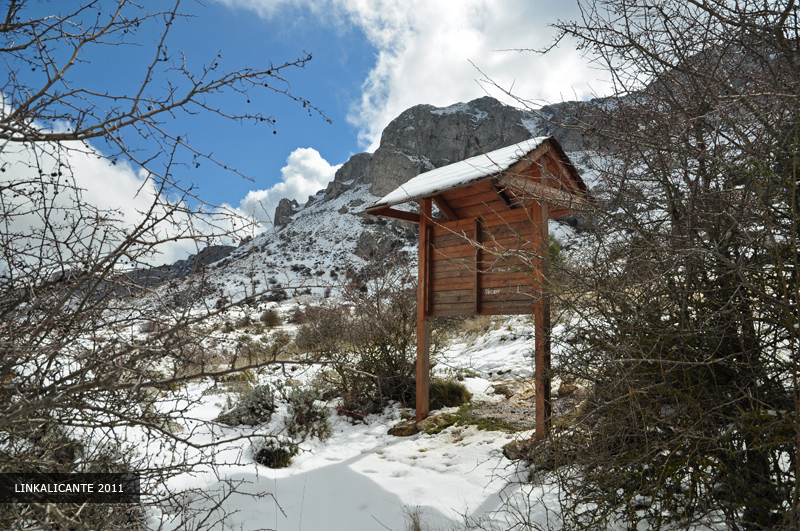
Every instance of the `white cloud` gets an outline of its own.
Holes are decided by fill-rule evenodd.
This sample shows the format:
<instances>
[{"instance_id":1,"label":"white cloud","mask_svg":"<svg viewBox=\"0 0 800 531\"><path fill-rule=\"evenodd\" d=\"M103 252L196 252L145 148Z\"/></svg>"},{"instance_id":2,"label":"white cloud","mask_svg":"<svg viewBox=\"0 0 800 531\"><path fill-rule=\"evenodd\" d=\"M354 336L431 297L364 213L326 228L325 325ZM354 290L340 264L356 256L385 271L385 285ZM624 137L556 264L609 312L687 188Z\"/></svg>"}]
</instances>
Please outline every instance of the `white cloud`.
<instances>
[{"instance_id":1,"label":"white cloud","mask_svg":"<svg viewBox=\"0 0 800 531\"><path fill-rule=\"evenodd\" d=\"M371 149L376 148L381 132L390 120L409 107L423 103L444 106L489 94L508 103L515 102L486 83L480 83L481 75L474 65L500 86L512 90L515 95L539 103L588 98L593 95L592 88L602 92L608 84L568 42L543 57L531 52L500 51L521 48L539 48L547 45L555 34L548 24L578 15L576 3L559 0L440 0L433 2L426 0L305 0L290 2L286 0L217 0L227 5L252 9L265 18L280 16L283 10L300 7L325 16L319 23L346 20L361 29L377 52L376 61L362 87L361 100L354 103L349 120L360 128L360 142Z\"/></svg>"},{"instance_id":2,"label":"white cloud","mask_svg":"<svg viewBox=\"0 0 800 531\"><path fill-rule=\"evenodd\" d=\"M291 153L281 171L282 181L267 190L250 191L236 209L225 204L206 215L190 214L181 198L168 198L142 170L138 172L125 162L114 163L95 149L75 142L66 142L58 146L40 143L35 146L5 144L2 149L0 188L4 189L0 222L10 244L20 247L19 260L38 262L41 267L57 266L56 261L74 259L84 250L108 252L113 245L113 236L103 244L97 243L96 236L105 233L104 227L117 226L106 233L119 236L124 227L131 227L145 219L145 215L156 217L173 210L147 237L152 241L183 237L154 246L156 254L145 261L152 265L171 263L197 252L206 245L206 237L217 236L216 241L226 243L270 226L272 216L280 199L286 197L303 202L332 180L339 166L332 166L313 148L299 148ZM52 260L35 250L44 233ZM97 222L95 212L115 222ZM0 256L0 270L6 266ZM197 235L199 239L193 240L189 235ZM29 252L29 258L22 257Z\"/></svg>"},{"instance_id":3,"label":"white cloud","mask_svg":"<svg viewBox=\"0 0 800 531\"><path fill-rule=\"evenodd\" d=\"M297 148L286 159L287 164L281 169L282 181L265 190L250 191L240 203L236 211L242 215L269 224L273 216L280 199L285 198L297 200L301 204L305 202L307 198L326 186L334 177L335 173L341 165L331 166L314 148Z\"/></svg>"},{"instance_id":4,"label":"white cloud","mask_svg":"<svg viewBox=\"0 0 800 531\"><path fill-rule=\"evenodd\" d=\"M143 173L136 173L126 162L114 163L96 150L76 142L64 142L58 146L44 143L30 144L5 144L2 149L3 162L0 183L7 193L3 203L3 230L13 238L5 243L17 247L31 259L38 259L40 267L48 267L62 260L69 262L84 253L108 252L119 240L124 230L138 224L149 214L153 218L174 211L148 234L150 241L177 237L193 220L185 211L185 205L179 201L171 201L162 195L154 182ZM183 258L190 252L196 252L197 243L186 239L177 239L156 246L157 254L147 261L153 264L168 263ZM23 252L42 243L39 254ZM106 241L99 240L105 234Z\"/></svg>"}]
</instances>

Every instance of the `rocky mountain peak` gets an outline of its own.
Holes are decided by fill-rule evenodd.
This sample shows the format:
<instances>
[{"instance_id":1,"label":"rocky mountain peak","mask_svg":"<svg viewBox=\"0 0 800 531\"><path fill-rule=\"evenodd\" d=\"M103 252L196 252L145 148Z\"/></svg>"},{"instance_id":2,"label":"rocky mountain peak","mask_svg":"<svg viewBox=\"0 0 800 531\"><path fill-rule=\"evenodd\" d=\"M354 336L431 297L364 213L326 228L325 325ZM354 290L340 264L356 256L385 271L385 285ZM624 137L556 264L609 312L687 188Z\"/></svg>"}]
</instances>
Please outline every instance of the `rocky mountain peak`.
<instances>
[{"instance_id":1,"label":"rocky mountain peak","mask_svg":"<svg viewBox=\"0 0 800 531\"><path fill-rule=\"evenodd\" d=\"M439 108L429 105L419 105L409 108L389 123L383 131L379 147L374 153L363 153L353 156L337 172L334 180L326 187L324 199L331 200L357 184L369 184L371 193L376 196L382 196L420 173L525 140L541 132L541 123L533 114L503 104L491 97L484 97L465 103L458 103L447 107Z\"/></svg>"},{"instance_id":2,"label":"rocky mountain peak","mask_svg":"<svg viewBox=\"0 0 800 531\"><path fill-rule=\"evenodd\" d=\"M539 122L532 114L503 104L491 97L484 97L465 103L458 103L442 109L428 105L418 105L403 112L384 129L379 147L373 155L370 163L371 193L378 196L384 195L421 172L436 168L531 138Z\"/></svg>"},{"instance_id":3,"label":"rocky mountain peak","mask_svg":"<svg viewBox=\"0 0 800 531\"><path fill-rule=\"evenodd\" d=\"M282 227L288 224L292 216L296 213L299 208L298 202L294 199L290 200L287 198L281 198L277 207L273 218L275 227Z\"/></svg>"}]
</instances>

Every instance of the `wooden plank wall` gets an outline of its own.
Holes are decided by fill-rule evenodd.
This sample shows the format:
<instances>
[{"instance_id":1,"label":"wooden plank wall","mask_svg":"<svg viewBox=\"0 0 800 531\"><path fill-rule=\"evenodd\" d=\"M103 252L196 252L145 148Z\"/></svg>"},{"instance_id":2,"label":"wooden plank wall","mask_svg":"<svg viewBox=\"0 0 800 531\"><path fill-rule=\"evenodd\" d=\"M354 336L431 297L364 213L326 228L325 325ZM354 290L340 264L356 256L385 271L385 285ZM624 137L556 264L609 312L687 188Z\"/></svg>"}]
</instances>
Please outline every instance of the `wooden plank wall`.
<instances>
[{"instance_id":1,"label":"wooden plank wall","mask_svg":"<svg viewBox=\"0 0 800 531\"><path fill-rule=\"evenodd\" d=\"M503 212L485 214L477 219L464 219L433 224L431 228L430 275L430 315L508 315L533 313L533 303L540 300L540 276L533 267L541 262L533 246L533 226L529 210L517 209ZM476 287L480 296L476 300ZM474 242L481 242L477 249Z\"/></svg>"}]
</instances>

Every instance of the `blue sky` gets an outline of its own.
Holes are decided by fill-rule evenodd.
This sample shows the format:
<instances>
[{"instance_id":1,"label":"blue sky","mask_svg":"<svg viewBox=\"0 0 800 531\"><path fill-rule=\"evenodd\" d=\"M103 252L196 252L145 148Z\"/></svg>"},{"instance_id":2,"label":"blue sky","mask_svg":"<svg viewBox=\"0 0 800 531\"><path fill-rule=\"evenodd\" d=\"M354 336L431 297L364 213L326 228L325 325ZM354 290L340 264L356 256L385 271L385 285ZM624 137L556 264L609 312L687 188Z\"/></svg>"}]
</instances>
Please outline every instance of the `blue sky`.
<instances>
[{"instance_id":1,"label":"blue sky","mask_svg":"<svg viewBox=\"0 0 800 531\"><path fill-rule=\"evenodd\" d=\"M207 162L175 168L174 175L183 185L193 184L200 197L213 204L227 206L266 221L282 196L301 202L332 179L336 168L355 153L375 150L383 127L407 107L422 103L444 106L489 94L508 103L514 102L489 83L481 82L483 75L534 105L589 97L607 92L606 74L592 67L569 42L543 57L531 52L507 51L516 48L534 48L546 45L554 33L547 24L580 15L573 0L256 0L183 0L180 10L191 16L173 25L166 45L173 61L185 58L190 69L200 68L221 53L220 63L228 72L243 67L265 67L293 60L307 51L314 57L304 68L285 72L292 92L322 109L332 124L280 95L252 92L247 95L232 93L215 95L211 103L225 110L254 109L276 119L275 134L269 126L233 123L204 112L194 116L180 115L164 126L173 134L187 138L193 147L251 177L250 181ZM87 56L87 61L72 73L74 84L128 90L141 78L158 35L156 26L143 26L136 37L139 47L101 47ZM126 198L136 191L137 167L116 167L108 171L126 173L113 179L96 168L83 177L82 186L103 189L93 196L115 208L131 209ZM34 4L38 10L59 9L73 2L46 2ZM165 8L161 0L144 3L147 9ZM139 141L146 151L157 147L144 141ZM113 193L113 182L121 183Z\"/></svg>"}]
</instances>

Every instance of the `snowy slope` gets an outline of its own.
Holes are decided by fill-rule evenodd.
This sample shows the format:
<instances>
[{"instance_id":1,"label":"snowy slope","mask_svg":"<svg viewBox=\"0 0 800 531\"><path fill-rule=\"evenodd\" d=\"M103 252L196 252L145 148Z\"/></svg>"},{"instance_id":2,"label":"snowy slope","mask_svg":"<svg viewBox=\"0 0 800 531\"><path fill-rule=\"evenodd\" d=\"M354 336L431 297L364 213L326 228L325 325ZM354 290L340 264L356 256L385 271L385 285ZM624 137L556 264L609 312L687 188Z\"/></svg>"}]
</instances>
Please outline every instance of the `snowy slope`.
<instances>
[{"instance_id":1,"label":"snowy slope","mask_svg":"<svg viewBox=\"0 0 800 531\"><path fill-rule=\"evenodd\" d=\"M520 486L517 467L501 455L503 446L514 439L529 437L529 432L513 434L477 430L475 426L451 426L435 436L423 433L402 439L386 434L405 412L396 407L355 424L330 412L335 432L327 441L307 440L290 468L274 470L255 463L247 436L283 433L284 403L268 426L231 428L213 421L225 406L226 396L215 391L213 381L202 381L179 389L190 409L181 421L188 444L174 449L177 454L201 452L217 465L197 468L173 478L168 486L174 492L201 486L207 497L193 497L193 507L209 509L220 502L219 515L226 514L226 519L211 529L286 529L299 530L406 529L411 514L419 514L427 529L464 529L463 517L496 521L496 529L508 529L510 514L501 509L518 502L534 522L545 526L557 504L557 494L536 486ZM348 190L327 200L323 191L309 199L283 228L265 231L203 271L160 287L144 297L143 304L155 307L173 290L192 290L201 276L210 291L201 293L194 303L213 307L216 301L233 301L262 292L268 297L275 290L283 290L294 299L280 304L280 314L289 314L297 303L337 295L336 290L366 266L370 244L389 244L415 274L417 235L414 225L370 218L361 211L380 198L370 193L370 184L347 181ZM512 317L475 339L456 338L438 360L440 371L468 370L473 377L465 379L476 403L500 404L506 398L493 394L493 384L525 381L532 377L531 352L533 330L528 317ZM192 529L200 525L185 513L167 509L149 512L151 528ZM566 247L580 240L576 230L566 222L551 222L550 233ZM593 181L582 164L581 153L568 153L589 187ZM267 371L259 375L259 383L272 384L286 378ZM241 482L237 491L222 501L228 481ZM528 396L514 405L524 412L531 407ZM173 412L175 398L165 399L160 407ZM461 104L440 112L468 112L468 106ZM306 374L291 374L299 381L313 377L313 369ZM219 337L222 347L236 337ZM537 124L527 121L532 137Z\"/></svg>"},{"instance_id":2,"label":"snowy slope","mask_svg":"<svg viewBox=\"0 0 800 531\"><path fill-rule=\"evenodd\" d=\"M218 502L217 516L226 515L224 522L209 529L282 529L301 530L406 529L411 513L418 514L426 529L463 529L464 516L474 521L492 522L502 530L518 515L506 512L508 499L533 505L526 516L543 525L557 507L557 494L541 486L521 484L517 466L502 455L502 447L513 440L530 437L530 431L513 434L481 430L471 425L450 427L435 435L422 433L409 437L389 436L386 431L401 419L402 410L396 406L356 424L331 412L334 435L322 442L312 438L301 444L301 452L287 469L271 469L254 462L249 441L242 439L213 444L217 441L253 434L281 434L284 429L281 417L287 408L283 404L268 426L232 428L213 422L224 406L225 395L205 392L215 384L206 380L181 391L193 405L182 422L191 445L214 445L204 450L218 465L194 469L171 480L168 488L179 491L201 486L206 497L194 497L192 509L210 509ZM507 399L494 393L488 375L506 373L503 378L530 376L530 324L522 317L512 319L469 344L456 342L442 355L443 367L475 369L478 376L464 379L473 396L473 403L499 403ZM166 510L149 512L149 526L178 530L198 523L181 520L186 514ZM285 376L265 371L258 381L273 384ZM231 481L239 484L238 492L221 501ZM306 373L292 375L298 381L313 377L313 369ZM169 399L161 407L173 407Z\"/></svg>"}]
</instances>

